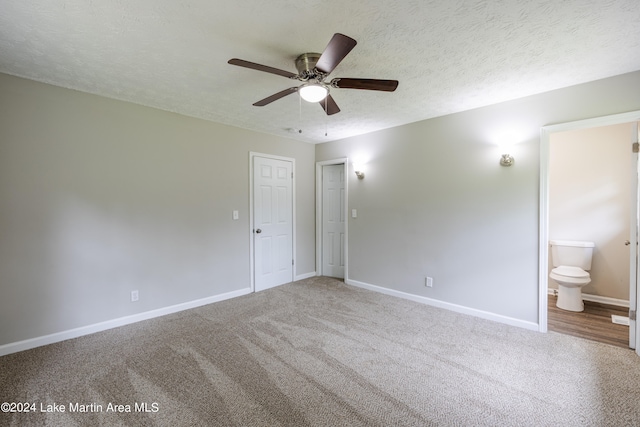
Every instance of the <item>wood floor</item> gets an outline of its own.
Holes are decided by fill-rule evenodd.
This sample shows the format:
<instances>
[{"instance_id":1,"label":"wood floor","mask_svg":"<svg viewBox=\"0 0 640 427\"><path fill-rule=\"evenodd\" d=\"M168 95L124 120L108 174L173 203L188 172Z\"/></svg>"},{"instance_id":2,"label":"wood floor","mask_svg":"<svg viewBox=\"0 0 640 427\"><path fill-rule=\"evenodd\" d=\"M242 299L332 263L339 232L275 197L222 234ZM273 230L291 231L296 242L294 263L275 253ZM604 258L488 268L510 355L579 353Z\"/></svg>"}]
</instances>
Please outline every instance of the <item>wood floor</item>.
<instances>
[{"instance_id":1,"label":"wood floor","mask_svg":"<svg viewBox=\"0 0 640 427\"><path fill-rule=\"evenodd\" d=\"M628 308L609 305L586 301L584 301L585 309L583 312L572 312L560 309L556 307L557 296L548 295L548 330L592 340L624 348L629 348L629 327L625 325L621 325L612 323L611 315L628 316Z\"/></svg>"}]
</instances>

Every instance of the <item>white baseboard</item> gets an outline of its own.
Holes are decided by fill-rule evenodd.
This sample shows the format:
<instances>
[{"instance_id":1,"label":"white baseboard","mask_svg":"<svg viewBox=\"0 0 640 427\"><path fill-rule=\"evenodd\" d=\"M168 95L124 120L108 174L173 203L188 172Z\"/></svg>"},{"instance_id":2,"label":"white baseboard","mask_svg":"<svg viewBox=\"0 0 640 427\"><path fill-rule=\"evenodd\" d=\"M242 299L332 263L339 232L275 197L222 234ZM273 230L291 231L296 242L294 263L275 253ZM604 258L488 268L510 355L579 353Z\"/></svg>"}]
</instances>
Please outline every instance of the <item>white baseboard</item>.
<instances>
[{"instance_id":1,"label":"white baseboard","mask_svg":"<svg viewBox=\"0 0 640 427\"><path fill-rule=\"evenodd\" d=\"M452 311L477 317L530 330L539 331L539 326L537 323L525 321L493 313L475 309L421 296L407 293L361 282L349 279L345 279L345 283L354 286L397 297Z\"/></svg>"},{"instance_id":2,"label":"white baseboard","mask_svg":"<svg viewBox=\"0 0 640 427\"><path fill-rule=\"evenodd\" d=\"M0 356L6 355L86 335L145 320L245 295L251 293L251 288L240 290L141 313L86 326L17 342L0 345ZM374 285L345 278L345 283L354 286L397 297L465 314L531 330L538 331L538 324L458 305ZM587 294L583 294L584 300L629 308L629 301L618 299ZM317 276L316 271L295 276L296 281ZM548 293L553 295L554 289L549 288Z\"/></svg>"},{"instance_id":3,"label":"white baseboard","mask_svg":"<svg viewBox=\"0 0 640 427\"><path fill-rule=\"evenodd\" d=\"M295 276L294 281L297 281L313 277L317 276L317 274L314 270L314 272L311 272Z\"/></svg>"},{"instance_id":4,"label":"white baseboard","mask_svg":"<svg viewBox=\"0 0 640 427\"><path fill-rule=\"evenodd\" d=\"M12 343L5 344L0 346L0 356L6 355L62 341L79 337L114 328L182 311L225 300L249 294L252 290L249 288L239 290L192 301L128 316L56 333Z\"/></svg>"},{"instance_id":5,"label":"white baseboard","mask_svg":"<svg viewBox=\"0 0 640 427\"><path fill-rule=\"evenodd\" d=\"M582 296L584 300L605 304L624 307L629 308L629 301L625 300L599 296L597 295L583 294Z\"/></svg>"},{"instance_id":6,"label":"white baseboard","mask_svg":"<svg viewBox=\"0 0 640 427\"><path fill-rule=\"evenodd\" d=\"M622 307L629 308L630 306L629 300L625 300L607 297L596 295L582 293L582 299L588 301L595 302L603 304L618 306ZM552 296L558 289L548 288L548 294Z\"/></svg>"}]
</instances>

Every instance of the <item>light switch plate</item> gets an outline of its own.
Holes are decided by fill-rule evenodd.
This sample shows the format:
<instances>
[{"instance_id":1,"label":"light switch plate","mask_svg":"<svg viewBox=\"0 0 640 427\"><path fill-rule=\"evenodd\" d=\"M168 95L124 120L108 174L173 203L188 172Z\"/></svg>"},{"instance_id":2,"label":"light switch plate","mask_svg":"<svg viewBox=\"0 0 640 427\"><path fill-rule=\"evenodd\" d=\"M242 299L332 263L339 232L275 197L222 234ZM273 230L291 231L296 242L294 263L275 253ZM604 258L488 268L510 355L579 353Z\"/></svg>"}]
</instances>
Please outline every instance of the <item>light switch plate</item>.
<instances>
[{"instance_id":1,"label":"light switch plate","mask_svg":"<svg viewBox=\"0 0 640 427\"><path fill-rule=\"evenodd\" d=\"M237 210L233 210L232 216L234 221L239 219L239 211Z\"/></svg>"},{"instance_id":2,"label":"light switch plate","mask_svg":"<svg viewBox=\"0 0 640 427\"><path fill-rule=\"evenodd\" d=\"M357 218L357 211L356 209L352 209L351 214L352 218Z\"/></svg>"}]
</instances>

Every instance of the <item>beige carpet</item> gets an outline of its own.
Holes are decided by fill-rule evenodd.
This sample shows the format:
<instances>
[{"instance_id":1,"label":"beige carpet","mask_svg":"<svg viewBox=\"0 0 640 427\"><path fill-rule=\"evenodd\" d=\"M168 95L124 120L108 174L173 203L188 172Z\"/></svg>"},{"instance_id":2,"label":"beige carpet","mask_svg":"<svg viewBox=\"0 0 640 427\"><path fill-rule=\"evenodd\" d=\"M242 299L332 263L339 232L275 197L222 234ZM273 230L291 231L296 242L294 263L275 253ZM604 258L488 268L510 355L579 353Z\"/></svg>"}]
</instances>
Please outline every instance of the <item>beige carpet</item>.
<instances>
[{"instance_id":1,"label":"beige carpet","mask_svg":"<svg viewBox=\"0 0 640 427\"><path fill-rule=\"evenodd\" d=\"M459 314L352 287L330 278L311 278L274 289L0 358L0 402L34 402L36 413L0 413L0 425L163 426L620 426L640 426L640 359L632 351L554 333L542 334ZM54 404L65 407L65 412L45 413L40 410L55 409Z\"/></svg>"}]
</instances>

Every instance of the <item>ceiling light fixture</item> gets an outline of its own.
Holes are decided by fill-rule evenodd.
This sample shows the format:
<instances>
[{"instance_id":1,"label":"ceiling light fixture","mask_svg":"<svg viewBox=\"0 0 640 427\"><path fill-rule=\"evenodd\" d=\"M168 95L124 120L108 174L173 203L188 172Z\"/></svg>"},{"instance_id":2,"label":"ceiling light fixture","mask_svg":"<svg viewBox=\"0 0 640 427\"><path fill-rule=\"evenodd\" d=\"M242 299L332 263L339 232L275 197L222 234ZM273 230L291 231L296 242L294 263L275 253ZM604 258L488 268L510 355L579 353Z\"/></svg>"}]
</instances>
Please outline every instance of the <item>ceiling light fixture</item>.
<instances>
[{"instance_id":1,"label":"ceiling light fixture","mask_svg":"<svg viewBox=\"0 0 640 427\"><path fill-rule=\"evenodd\" d=\"M321 101L327 97L329 93L329 90L327 86L321 83L304 83L298 90L301 98L308 102L312 103Z\"/></svg>"}]
</instances>

